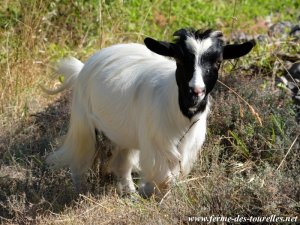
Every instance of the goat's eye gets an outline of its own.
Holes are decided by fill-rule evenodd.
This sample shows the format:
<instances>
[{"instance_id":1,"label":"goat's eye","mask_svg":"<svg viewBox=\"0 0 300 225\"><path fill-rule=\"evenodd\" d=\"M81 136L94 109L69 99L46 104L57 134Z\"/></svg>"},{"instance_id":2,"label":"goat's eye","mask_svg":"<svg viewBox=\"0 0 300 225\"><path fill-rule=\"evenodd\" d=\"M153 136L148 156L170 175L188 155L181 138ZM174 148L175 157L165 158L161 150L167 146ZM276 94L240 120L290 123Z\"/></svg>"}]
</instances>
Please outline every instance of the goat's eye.
<instances>
[{"instance_id":1,"label":"goat's eye","mask_svg":"<svg viewBox=\"0 0 300 225\"><path fill-rule=\"evenodd\" d=\"M181 60L177 58L175 58L177 64L182 65L183 65L182 60Z\"/></svg>"}]
</instances>

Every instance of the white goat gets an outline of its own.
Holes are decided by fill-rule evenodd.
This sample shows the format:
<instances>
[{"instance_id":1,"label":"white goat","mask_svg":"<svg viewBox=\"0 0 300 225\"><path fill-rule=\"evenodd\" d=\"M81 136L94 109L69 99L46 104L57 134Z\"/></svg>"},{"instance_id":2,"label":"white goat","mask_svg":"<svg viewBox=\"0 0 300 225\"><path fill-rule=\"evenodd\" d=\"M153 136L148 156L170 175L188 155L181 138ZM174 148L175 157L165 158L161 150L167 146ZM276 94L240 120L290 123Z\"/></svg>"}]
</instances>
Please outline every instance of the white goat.
<instances>
[{"instance_id":1,"label":"white goat","mask_svg":"<svg viewBox=\"0 0 300 225\"><path fill-rule=\"evenodd\" d=\"M223 59L237 58L246 54L253 48L255 42L249 42L239 45L224 45L221 32L209 30L205 32L183 29L173 33L176 38L174 43L157 41L150 38L145 39L145 45L137 44L120 44L103 49L91 57L85 64L74 58L62 60L58 66L58 73L65 75L65 82L59 89L47 92L51 94L58 93L66 88L73 87L73 98L70 125L66 139L61 147L47 158L47 162L55 167L69 166L71 170L75 188L80 191L84 182L84 175L93 162L96 141L95 130L102 132L116 145L110 165L111 171L118 177L120 193L130 193L136 191L131 175L132 169L137 160L143 177L140 193L145 196L149 196L156 191L165 191L175 178L189 173L205 138L207 117L209 110L209 94L217 81L219 66Z\"/></svg>"}]
</instances>

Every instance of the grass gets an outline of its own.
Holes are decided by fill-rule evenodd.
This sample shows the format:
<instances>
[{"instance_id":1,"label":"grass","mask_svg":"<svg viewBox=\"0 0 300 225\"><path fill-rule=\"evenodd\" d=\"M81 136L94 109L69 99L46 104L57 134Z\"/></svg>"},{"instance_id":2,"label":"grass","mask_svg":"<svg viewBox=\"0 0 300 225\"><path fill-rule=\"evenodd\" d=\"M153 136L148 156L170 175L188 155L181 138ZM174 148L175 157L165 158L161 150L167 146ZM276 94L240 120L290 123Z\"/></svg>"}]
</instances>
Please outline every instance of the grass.
<instances>
[{"instance_id":1,"label":"grass","mask_svg":"<svg viewBox=\"0 0 300 225\"><path fill-rule=\"evenodd\" d=\"M142 1L100 1L58 0L50 2L39 0L22 1L18 0L5 0L0 6L0 182L0 222L10 224L27 224L31 223L44 224L91 224L95 223L122 224L185 224L188 216L222 215L227 216L267 216L271 215L286 216L299 216L300 205L299 148L299 126L295 123L291 100L285 90L276 88L274 82L276 75L285 73L285 62L281 62L275 55L279 52L288 52L292 54L300 51L299 47L286 38L279 44L274 40L259 44L249 56L236 62L227 62L223 64L220 80L232 90L219 83L213 93L214 102L209 123L208 137L202 152L189 177L181 180L161 202L141 199L137 196L135 201L120 198L115 191L114 178L101 175L101 167L96 164L90 173L89 182L92 191L90 195L78 197L73 193L69 170L49 171L44 162L44 157L58 146L67 129L69 116L69 93L53 97L45 96L39 88L40 83L49 87L56 81L50 79L54 63L60 58L71 55L84 60L100 48L122 42L141 42L146 35L166 40L170 40L174 31L182 27L211 27L222 30L228 38L237 31L252 35L267 33L267 27L264 23L266 16L271 15L272 22L283 21L296 22L299 2L291 0L251 1L227 1L223 0L207 1L170 1L164 0ZM253 110L231 90L237 93L252 106ZM101 148L109 149L108 145L102 143ZM257 115L262 119L262 127L257 119Z\"/></svg>"}]
</instances>

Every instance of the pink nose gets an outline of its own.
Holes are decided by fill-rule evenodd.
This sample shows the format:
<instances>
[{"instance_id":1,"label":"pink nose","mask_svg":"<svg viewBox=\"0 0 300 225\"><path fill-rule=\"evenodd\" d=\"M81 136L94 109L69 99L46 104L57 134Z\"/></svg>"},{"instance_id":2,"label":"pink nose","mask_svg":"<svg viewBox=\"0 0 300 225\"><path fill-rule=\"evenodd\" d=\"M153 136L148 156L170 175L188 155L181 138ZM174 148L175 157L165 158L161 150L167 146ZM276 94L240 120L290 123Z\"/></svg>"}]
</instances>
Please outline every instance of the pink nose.
<instances>
[{"instance_id":1,"label":"pink nose","mask_svg":"<svg viewBox=\"0 0 300 225\"><path fill-rule=\"evenodd\" d=\"M203 95L205 92L205 88L195 87L194 89L194 93L199 96Z\"/></svg>"}]
</instances>

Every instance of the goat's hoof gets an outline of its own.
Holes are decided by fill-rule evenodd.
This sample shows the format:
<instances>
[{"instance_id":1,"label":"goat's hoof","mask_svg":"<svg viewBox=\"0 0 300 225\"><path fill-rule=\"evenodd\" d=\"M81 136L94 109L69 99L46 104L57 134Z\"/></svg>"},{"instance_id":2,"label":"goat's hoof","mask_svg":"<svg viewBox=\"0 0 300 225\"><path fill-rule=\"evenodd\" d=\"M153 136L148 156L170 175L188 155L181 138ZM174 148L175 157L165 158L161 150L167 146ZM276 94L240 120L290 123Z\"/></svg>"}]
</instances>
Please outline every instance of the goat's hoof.
<instances>
[{"instance_id":1,"label":"goat's hoof","mask_svg":"<svg viewBox=\"0 0 300 225\"><path fill-rule=\"evenodd\" d=\"M123 197L131 196L132 195L136 193L136 191L135 187L133 183L129 182L125 184L121 182L118 182L117 189L118 194Z\"/></svg>"},{"instance_id":2,"label":"goat's hoof","mask_svg":"<svg viewBox=\"0 0 300 225\"><path fill-rule=\"evenodd\" d=\"M140 186L139 191L140 196L146 199L150 198L154 193L154 185L151 183L148 182L144 183Z\"/></svg>"}]
</instances>

